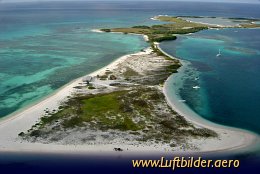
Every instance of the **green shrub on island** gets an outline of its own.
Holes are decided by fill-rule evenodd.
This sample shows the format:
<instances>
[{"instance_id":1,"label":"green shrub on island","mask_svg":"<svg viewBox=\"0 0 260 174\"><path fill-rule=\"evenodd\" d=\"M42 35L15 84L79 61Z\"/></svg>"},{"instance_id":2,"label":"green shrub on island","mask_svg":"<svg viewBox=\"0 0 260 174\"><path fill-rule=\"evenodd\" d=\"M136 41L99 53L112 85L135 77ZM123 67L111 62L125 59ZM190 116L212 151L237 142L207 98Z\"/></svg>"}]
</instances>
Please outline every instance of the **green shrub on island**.
<instances>
[{"instance_id":1,"label":"green shrub on island","mask_svg":"<svg viewBox=\"0 0 260 174\"><path fill-rule=\"evenodd\" d=\"M208 29L208 27L196 27L196 28L182 29L174 30L169 33L173 34L184 34L193 33L203 30Z\"/></svg>"},{"instance_id":2,"label":"green shrub on island","mask_svg":"<svg viewBox=\"0 0 260 174\"><path fill-rule=\"evenodd\" d=\"M17 135L21 137L25 136L25 133L24 132L21 132Z\"/></svg>"},{"instance_id":3,"label":"green shrub on island","mask_svg":"<svg viewBox=\"0 0 260 174\"><path fill-rule=\"evenodd\" d=\"M93 86L89 86L88 89L92 90L90 89L97 89Z\"/></svg>"},{"instance_id":4,"label":"green shrub on island","mask_svg":"<svg viewBox=\"0 0 260 174\"><path fill-rule=\"evenodd\" d=\"M182 16L177 16L175 17L186 18L205 18L202 16L194 16L190 15L192 16L186 15L180 15Z\"/></svg>"},{"instance_id":5,"label":"green shrub on island","mask_svg":"<svg viewBox=\"0 0 260 174\"><path fill-rule=\"evenodd\" d=\"M176 40L177 38L177 37L173 35L168 35L170 36L166 36L155 38L150 39L154 42L159 42L172 40Z\"/></svg>"},{"instance_id":6,"label":"green shrub on island","mask_svg":"<svg viewBox=\"0 0 260 174\"><path fill-rule=\"evenodd\" d=\"M30 136L35 137L39 137L44 133L40 130L32 130L30 134Z\"/></svg>"},{"instance_id":7,"label":"green shrub on island","mask_svg":"<svg viewBox=\"0 0 260 174\"><path fill-rule=\"evenodd\" d=\"M150 27L149 26L141 25L139 26L134 26L131 28L135 28L146 29L150 29Z\"/></svg>"},{"instance_id":8,"label":"green shrub on island","mask_svg":"<svg viewBox=\"0 0 260 174\"><path fill-rule=\"evenodd\" d=\"M116 80L118 78L114 75L110 75L109 78L109 80Z\"/></svg>"},{"instance_id":9,"label":"green shrub on island","mask_svg":"<svg viewBox=\"0 0 260 174\"><path fill-rule=\"evenodd\" d=\"M101 31L106 32L111 32L111 29L101 29Z\"/></svg>"}]
</instances>

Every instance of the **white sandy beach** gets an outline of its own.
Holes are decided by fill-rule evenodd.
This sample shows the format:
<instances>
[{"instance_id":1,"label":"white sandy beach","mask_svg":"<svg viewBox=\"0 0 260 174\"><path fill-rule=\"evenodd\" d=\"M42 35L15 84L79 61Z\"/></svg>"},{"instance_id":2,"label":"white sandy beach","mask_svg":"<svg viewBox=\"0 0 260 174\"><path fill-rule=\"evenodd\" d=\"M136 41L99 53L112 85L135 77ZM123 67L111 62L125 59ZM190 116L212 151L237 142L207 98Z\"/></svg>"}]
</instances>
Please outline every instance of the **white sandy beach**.
<instances>
[{"instance_id":1,"label":"white sandy beach","mask_svg":"<svg viewBox=\"0 0 260 174\"><path fill-rule=\"evenodd\" d=\"M25 109L20 112L16 113L1 119L0 124L0 151L9 152L23 152L62 153L79 153L86 152L87 154L91 153L95 153L110 154L114 152L112 148L117 147L115 144L111 145L96 145L92 146L88 145L67 145L49 144L35 143L22 141L17 135L21 132L25 132L31 128L34 124L38 122L40 118L44 115L46 107L50 110L57 109L61 102L65 100L69 96L76 92L75 86L79 86L82 82L82 77L81 77L66 85L53 94L42 101ZM115 66L124 62L129 56L134 55L140 55L147 54L151 53L151 49L147 49L144 51L133 54L123 56L106 66L88 75L91 76L95 76L99 74L105 73L106 69L114 69ZM140 146L137 148L133 146L125 146L121 144L118 144L122 149L130 149L123 153L133 153L133 148L135 152L151 153L151 151L158 152L164 152L164 147L158 148L147 146Z\"/></svg>"},{"instance_id":2,"label":"white sandy beach","mask_svg":"<svg viewBox=\"0 0 260 174\"><path fill-rule=\"evenodd\" d=\"M147 35L139 34L132 33L128 33L128 34L133 35L142 36L145 41L148 42L149 40L148 36ZM104 31L102 31L99 29L93 29L90 31L98 33L104 33ZM108 32L111 33L123 34L125 33L119 32Z\"/></svg>"},{"instance_id":3,"label":"white sandy beach","mask_svg":"<svg viewBox=\"0 0 260 174\"><path fill-rule=\"evenodd\" d=\"M18 135L21 132L25 132L31 128L44 114L47 107L50 110L57 109L61 101L65 100L65 99L76 91L75 86L79 86L82 82L82 78L79 78L63 87L53 94L42 101L19 112L4 118L0 122L0 151L11 152L20 152L65 153L108 154L117 153L112 150L117 144L105 145L70 145L48 144L37 143L21 141ZM198 116L193 116L196 115L187 109L183 109L178 104L177 100L170 100L166 89L168 84L167 81L163 89L170 106L181 115L197 126L204 127L214 130L220 135L219 139L209 139L191 140L193 143L200 147L200 152L209 152L222 151L224 152L234 150L243 150L247 148L250 148L259 142L259 137L246 131L218 125L205 120ZM118 145L120 147L127 150L121 153L128 155L135 153L141 153L145 154L156 153L168 153L163 146L153 147L148 144L144 144L138 147L129 145L119 144ZM105 67L98 70L88 75L95 76L104 73L108 69L113 69L119 64L124 62L130 55L125 55ZM138 55L150 54L152 50L148 48L144 51L133 54ZM181 148L177 153L184 152Z\"/></svg>"}]
</instances>

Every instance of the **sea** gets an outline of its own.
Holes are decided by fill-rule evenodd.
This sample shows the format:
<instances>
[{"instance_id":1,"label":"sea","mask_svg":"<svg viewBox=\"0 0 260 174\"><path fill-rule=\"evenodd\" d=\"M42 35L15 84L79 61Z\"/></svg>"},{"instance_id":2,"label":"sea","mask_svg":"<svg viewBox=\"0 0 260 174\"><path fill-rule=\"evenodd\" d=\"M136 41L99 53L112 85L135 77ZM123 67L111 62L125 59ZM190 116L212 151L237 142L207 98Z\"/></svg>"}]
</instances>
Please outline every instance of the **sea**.
<instances>
[{"instance_id":1,"label":"sea","mask_svg":"<svg viewBox=\"0 0 260 174\"><path fill-rule=\"evenodd\" d=\"M202 31L194 34L183 36L179 36L177 40L173 42L164 42L159 46L168 53L191 63L184 72L181 78L182 85L175 85L170 92L177 92L181 99L186 101L185 104L187 105L199 115L213 122L234 127L246 129L260 134L260 128L259 124L260 120L260 36L260 29L224 29L220 30L212 30ZM201 87L195 90L194 87Z\"/></svg>"},{"instance_id":2,"label":"sea","mask_svg":"<svg viewBox=\"0 0 260 174\"><path fill-rule=\"evenodd\" d=\"M260 4L238 3L174 2L110 1L94 2L58 2L4 3L0 2L0 117L4 117L27 107L50 95L69 82L96 70L104 66L123 55L137 52L149 46L141 36L110 33L98 33L91 30L101 28L128 27L136 25L151 25L162 24L163 22L151 20L152 16L163 15L203 16L250 18L260 18ZM161 42L161 48L166 52L190 63L183 75L181 86L172 84L172 92L177 94L185 101L185 105L202 117L210 121L221 124L249 130L259 135L260 128L260 29L222 29L220 30L207 30L188 35L180 35L176 41ZM55 169L42 165L47 161L50 166L48 159L54 158L56 162L62 160L64 156L54 157L29 154L18 154L0 153L0 165L2 169L15 168L14 172L19 172L23 169L29 171L35 171L39 168L46 169L45 173ZM250 163L259 162L259 157L255 158L250 156L250 162L246 161L245 170L251 168ZM70 157L66 163L73 161L81 161L81 157ZM96 166L93 170L103 170ZM125 163L130 165L130 161L124 160ZM200 89L193 89L196 85ZM220 52L221 56L215 56Z\"/></svg>"}]
</instances>

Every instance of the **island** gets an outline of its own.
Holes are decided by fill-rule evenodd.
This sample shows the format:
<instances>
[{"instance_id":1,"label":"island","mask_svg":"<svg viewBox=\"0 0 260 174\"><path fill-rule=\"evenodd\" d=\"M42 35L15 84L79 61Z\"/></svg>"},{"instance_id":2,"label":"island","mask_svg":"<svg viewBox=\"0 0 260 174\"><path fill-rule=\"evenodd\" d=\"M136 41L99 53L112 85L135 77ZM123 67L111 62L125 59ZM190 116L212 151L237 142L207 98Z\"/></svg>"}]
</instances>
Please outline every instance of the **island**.
<instances>
[{"instance_id":1,"label":"island","mask_svg":"<svg viewBox=\"0 0 260 174\"><path fill-rule=\"evenodd\" d=\"M153 17L152 19L166 22L165 24L149 26L136 26L129 28L118 28L94 30L106 35L106 31L127 34L141 34L151 46L136 53L121 57L104 68L73 81L42 101L22 111L4 119L0 123L0 131L5 133L0 136L0 151L35 151L68 153L72 152L117 153L124 153L128 154L137 153L201 152L218 151L234 151L244 149L254 146L258 136L246 131L214 124L202 119L194 119L183 113L179 112L177 107L168 99L165 84L170 76L175 74L181 69L182 61L167 54L160 47L159 43L163 41L174 40L181 34L187 34L209 29L218 29L234 27L241 28L259 28L260 24L255 23L256 19L229 19L241 23L234 26L211 25L187 20L196 17L188 16L177 17L162 15Z\"/></svg>"},{"instance_id":2,"label":"island","mask_svg":"<svg viewBox=\"0 0 260 174\"><path fill-rule=\"evenodd\" d=\"M166 22L168 22L165 24L149 26L134 26L130 28L119 28L105 29L101 29L101 31L106 32L121 32L125 34L140 34L145 35L147 36L149 41L152 42L160 42L170 40L174 40L178 37L175 35L182 34L188 34L197 32L202 30L211 29L237 28L260 28L260 24L255 23L260 21L257 19L235 18L224 18L208 17L206 18L213 19L226 20L230 22L230 24L228 25L213 24L200 22L193 22L192 20L199 18L200 19L205 19L205 17L183 16L176 16L159 15L161 16L156 16L151 19Z\"/></svg>"}]
</instances>

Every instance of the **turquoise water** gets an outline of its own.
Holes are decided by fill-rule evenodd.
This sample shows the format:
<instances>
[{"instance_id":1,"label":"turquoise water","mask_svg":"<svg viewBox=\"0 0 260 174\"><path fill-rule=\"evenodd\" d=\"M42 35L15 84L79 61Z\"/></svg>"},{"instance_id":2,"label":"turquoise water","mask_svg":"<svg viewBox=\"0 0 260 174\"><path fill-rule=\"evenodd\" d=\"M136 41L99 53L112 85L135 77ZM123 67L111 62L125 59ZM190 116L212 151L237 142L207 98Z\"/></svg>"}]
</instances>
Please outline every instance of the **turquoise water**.
<instances>
[{"instance_id":1,"label":"turquoise water","mask_svg":"<svg viewBox=\"0 0 260 174\"><path fill-rule=\"evenodd\" d=\"M2 95L0 103L1 116L6 114L39 99L65 84L71 80L97 69L109 63L109 62L122 55L138 51L146 46L141 37L118 34L106 34L106 39L104 40L103 34L95 33L97 34L90 33L87 28L76 29L77 28L72 27L61 33L57 33L57 29L53 29L48 34L6 40L1 42L1 53L0 66L1 70L0 77L1 82L0 89L0 95ZM102 45L98 44L102 41Z\"/></svg>"},{"instance_id":2,"label":"turquoise water","mask_svg":"<svg viewBox=\"0 0 260 174\"><path fill-rule=\"evenodd\" d=\"M161 44L162 49L171 54L191 62L191 66L189 66L183 78L183 84L178 91L181 98L187 100L186 104L200 115L211 121L223 124L247 129L255 132L260 133L259 123L260 119L260 47L260 30L256 29L226 29L222 30L212 30L204 31L188 36L179 36L175 42L165 42ZM194 86L201 86L199 90L193 89ZM219 50L221 50L221 56L217 57ZM199 77L199 80L194 78Z\"/></svg>"},{"instance_id":3,"label":"turquoise water","mask_svg":"<svg viewBox=\"0 0 260 174\"><path fill-rule=\"evenodd\" d=\"M94 14L84 13L77 11L70 11L69 15L66 11L51 11L47 15L45 11L39 12L35 16L33 11L26 11L2 12L1 17L2 21L11 21L13 22L1 24L0 35L0 94L1 98L0 103L0 117L7 115L44 97L70 81L100 68L106 65L110 62L123 55L136 52L148 46L143 40L141 36L106 33L97 33L91 32L91 29L98 27L111 27L116 25L127 25L117 19L114 19L113 15L104 20L105 14ZM134 22L139 23L135 20Z\"/></svg>"}]
</instances>

